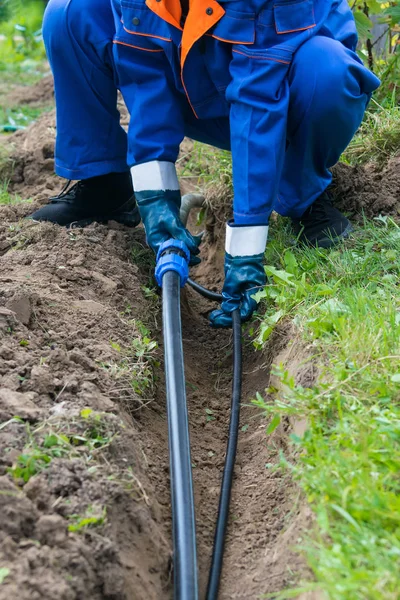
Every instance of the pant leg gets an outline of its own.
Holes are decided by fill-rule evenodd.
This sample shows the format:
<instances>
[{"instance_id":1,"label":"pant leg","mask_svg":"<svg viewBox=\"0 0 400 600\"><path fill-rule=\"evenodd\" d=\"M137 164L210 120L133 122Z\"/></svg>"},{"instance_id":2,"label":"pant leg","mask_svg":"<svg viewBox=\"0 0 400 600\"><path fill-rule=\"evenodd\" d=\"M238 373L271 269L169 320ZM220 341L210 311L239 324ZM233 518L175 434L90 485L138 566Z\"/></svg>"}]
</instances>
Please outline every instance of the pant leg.
<instances>
[{"instance_id":1,"label":"pant leg","mask_svg":"<svg viewBox=\"0 0 400 600\"><path fill-rule=\"evenodd\" d=\"M372 91L378 87L380 80L363 66L355 53L331 38L316 36L305 43L296 53L289 72L290 102L288 117L287 144L284 167L279 189L279 196L273 209L283 216L299 217L328 186L332 178L329 168L335 164L351 140L361 122Z\"/></svg>"},{"instance_id":2,"label":"pant leg","mask_svg":"<svg viewBox=\"0 0 400 600\"><path fill-rule=\"evenodd\" d=\"M113 172L123 172L127 170L127 137L119 122L119 113L117 109L117 90L113 74L112 41L114 33L114 23L109 0L50 0L44 16L43 33L48 58L54 75L57 119L56 160L56 170L57 174L68 179L84 179Z\"/></svg>"}]
</instances>

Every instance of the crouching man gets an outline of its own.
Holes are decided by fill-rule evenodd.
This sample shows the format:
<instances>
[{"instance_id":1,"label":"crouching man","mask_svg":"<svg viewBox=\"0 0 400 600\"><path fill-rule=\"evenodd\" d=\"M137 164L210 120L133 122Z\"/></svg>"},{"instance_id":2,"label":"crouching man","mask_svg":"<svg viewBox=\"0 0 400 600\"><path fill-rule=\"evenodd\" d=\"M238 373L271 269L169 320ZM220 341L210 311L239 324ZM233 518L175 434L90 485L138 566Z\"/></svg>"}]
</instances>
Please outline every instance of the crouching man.
<instances>
[{"instance_id":1,"label":"crouching man","mask_svg":"<svg viewBox=\"0 0 400 600\"><path fill-rule=\"evenodd\" d=\"M93 0L50 0L44 19L44 38L55 81L57 116L56 171L62 177L79 181L31 216L65 225L78 221L82 224L111 219L133 226L143 219L149 246L156 252L162 242L172 237L185 242L194 258L199 252L196 241L179 220L181 198L175 164L184 135L232 152L234 191L233 219L227 223L224 298L221 309L211 314L213 326L231 326L231 312L239 306L242 320L249 319L256 305L252 297L256 288L265 284L263 261L272 209L291 219L294 231L302 242L327 248L348 236L352 225L332 204L327 189L331 181L330 167L335 164L357 130L373 90L379 86L379 80L365 68L355 53L357 38L354 21L346 0ZM128 134L120 127L116 101L118 88L122 93L131 117Z\"/></svg>"}]
</instances>

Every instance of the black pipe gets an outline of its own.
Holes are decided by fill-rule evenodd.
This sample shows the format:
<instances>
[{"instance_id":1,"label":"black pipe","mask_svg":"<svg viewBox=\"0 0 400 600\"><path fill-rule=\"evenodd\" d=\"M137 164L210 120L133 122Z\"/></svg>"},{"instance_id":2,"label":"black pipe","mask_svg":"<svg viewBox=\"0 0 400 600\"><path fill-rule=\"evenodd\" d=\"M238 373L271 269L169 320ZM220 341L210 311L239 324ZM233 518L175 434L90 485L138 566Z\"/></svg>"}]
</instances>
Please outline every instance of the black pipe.
<instances>
[{"instance_id":1,"label":"black pipe","mask_svg":"<svg viewBox=\"0 0 400 600\"><path fill-rule=\"evenodd\" d=\"M241 320L240 315L240 311L238 309L232 312L233 328L233 380L231 410L228 439L225 463L221 487L220 497L217 521L214 539L214 544L206 598L208 600L217 600L223 562L223 558L231 493L233 474L237 448L239 427L242 374Z\"/></svg>"},{"instance_id":2,"label":"black pipe","mask_svg":"<svg viewBox=\"0 0 400 600\"><path fill-rule=\"evenodd\" d=\"M224 298L223 298L222 294L217 293L207 289L194 281L188 277L187 282L195 291L196 291L201 295L206 298L210 300L218 302L222 302Z\"/></svg>"},{"instance_id":3,"label":"black pipe","mask_svg":"<svg viewBox=\"0 0 400 600\"><path fill-rule=\"evenodd\" d=\"M186 396L180 308L180 277L176 271L167 271L163 277L163 326L166 382L167 388L167 408L169 439L171 493L173 524L174 568L174 600L198 600L198 584L195 519L188 419Z\"/></svg>"}]
</instances>

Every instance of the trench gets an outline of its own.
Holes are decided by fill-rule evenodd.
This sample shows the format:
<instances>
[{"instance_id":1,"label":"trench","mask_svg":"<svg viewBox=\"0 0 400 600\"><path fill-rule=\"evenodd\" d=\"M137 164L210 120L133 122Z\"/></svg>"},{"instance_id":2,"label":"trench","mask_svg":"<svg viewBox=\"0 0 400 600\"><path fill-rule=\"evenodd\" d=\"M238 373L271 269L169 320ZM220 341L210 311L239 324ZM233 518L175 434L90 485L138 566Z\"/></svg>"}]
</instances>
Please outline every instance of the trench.
<instances>
[{"instance_id":1,"label":"trench","mask_svg":"<svg viewBox=\"0 0 400 600\"><path fill-rule=\"evenodd\" d=\"M295 491L289 477L270 468L279 458L279 452L287 449L287 437L278 433L271 444L265 433L266 423L259 410L250 404L256 393L268 387L273 356L288 344L289 336L281 330L273 339L269 348L264 352L255 351L248 336L244 341L244 363L241 425L222 580L220 591L220 599L240 598L249 599L284 588L293 579L293 572L282 563L289 557L280 556L277 561L275 541L288 525L288 514L296 514ZM231 332L210 329L206 315L214 305L187 288L182 294L182 321L193 472L197 528L200 598L205 596L227 439L232 385L232 361ZM145 451L148 458L149 476L162 509L163 519L171 533L171 513L168 474L168 444L164 389L162 384L152 405L140 415L139 420Z\"/></svg>"}]
</instances>

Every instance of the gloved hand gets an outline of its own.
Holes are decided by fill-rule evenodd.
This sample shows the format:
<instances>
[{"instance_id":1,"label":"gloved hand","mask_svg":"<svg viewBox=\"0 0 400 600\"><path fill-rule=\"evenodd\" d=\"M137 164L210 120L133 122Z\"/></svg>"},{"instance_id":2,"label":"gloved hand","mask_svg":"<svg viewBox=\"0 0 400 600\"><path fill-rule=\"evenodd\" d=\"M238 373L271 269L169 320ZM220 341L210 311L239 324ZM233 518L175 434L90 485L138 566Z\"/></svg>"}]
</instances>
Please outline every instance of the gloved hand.
<instances>
[{"instance_id":1,"label":"gloved hand","mask_svg":"<svg viewBox=\"0 0 400 600\"><path fill-rule=\"evenodd\" d=\"M181 197L174 164L167 162L152 161L131 168L135 196L146 233L147 242L157 255L159 249L162 243L172 238L179 240L185 243L191 254L191 265L198 264L201 260L195 256L199 253L199 246L201 239L192 235L184 226L179 217L181 201Z\"/></svg>"},{"instance_id":2,"label":"gloved hand","mask_svg":"<svg viewBox=\"0 0 400 600\"><path fill-rule=\"evenodd\" d=\"M264 253L268 232L268 226L264 225L240 226L235 227L232 223L228 223L226 237L225 272L225 280L222 293L224 300L221 305L221 309L213 311L210 316L210 322L213 327L232 327L232 321L231 313L239 307L242 321L249 320L257 306L256 302L252 297L266 282L266 277L264 269Z\"/></svg>"}]
</instances>

